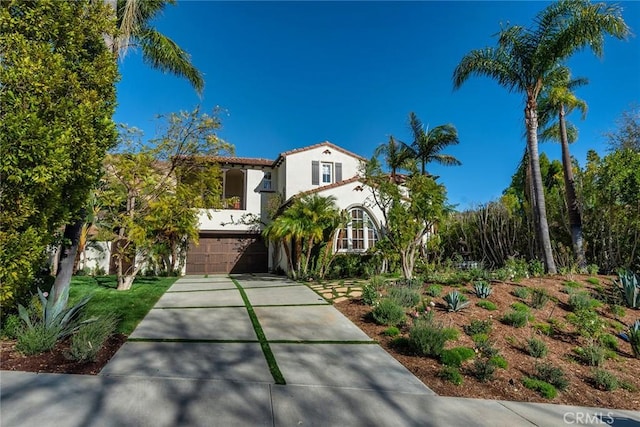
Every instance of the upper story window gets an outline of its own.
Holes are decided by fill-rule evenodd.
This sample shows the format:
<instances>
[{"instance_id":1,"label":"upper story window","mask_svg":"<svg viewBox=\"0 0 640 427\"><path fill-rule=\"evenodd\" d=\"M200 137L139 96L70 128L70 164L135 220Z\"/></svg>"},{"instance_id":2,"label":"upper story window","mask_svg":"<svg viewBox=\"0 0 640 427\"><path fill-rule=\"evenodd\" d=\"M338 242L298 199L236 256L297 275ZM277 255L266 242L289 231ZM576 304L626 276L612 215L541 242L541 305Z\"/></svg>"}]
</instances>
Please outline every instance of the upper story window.
<instances>
[{"instance_id":1,"label":"upper story window","mask_svg":"<svg viewBox=\"0 0 640 427\"><path fill-rule=\"evenodd\" d=\"M333 182L332 177L333 179L333 164L331 163L323 163L325 162L321 163L321 172L322 170L321 178L322 178L321 182L324 184L329 184Z\"/></svg>"},{"instance_id":2,"label":"upper story window","mask_svg":"<svg viewBox=\"0 0 640 427\"><path fill-rule=\"evenodd\" d=\"M342 163L338 162L328 162L312 161L311 169L312 175L312 185L324 185L342 181Z\"/></svg>"},{"instance_id":3,"label":"upper story window","mask_svg":"<svg viewBox=\"0 0 640 427\"><path fill-rule=\"evenodd\" d=\"M336 251L341 252L363 252L374 246L379 239L377 229L369 214L363 208L354 208L350 210L351 220L346 227L338 231L336 242Z\"/></svg>"},{"instance_id":4,"label":"upper story window","mask_svg":"<svg viewBox=\"0 0 640 427\"><path fill-rule=\"evenodd\" d=\"M263 183L263 190L271 190L272 188L272 173L270 172L264 172Z\"/></svg>"}]
</instances>

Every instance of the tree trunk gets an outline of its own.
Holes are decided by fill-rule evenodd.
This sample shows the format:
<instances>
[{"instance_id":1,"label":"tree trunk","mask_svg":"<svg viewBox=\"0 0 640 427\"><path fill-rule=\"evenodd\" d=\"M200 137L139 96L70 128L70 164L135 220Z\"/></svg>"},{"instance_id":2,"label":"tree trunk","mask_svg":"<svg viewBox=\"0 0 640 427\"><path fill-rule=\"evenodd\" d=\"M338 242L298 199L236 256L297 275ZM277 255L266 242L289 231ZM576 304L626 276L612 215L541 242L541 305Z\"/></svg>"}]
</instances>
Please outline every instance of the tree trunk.
<instances>
[{"instance_id":1,"label":"tree trunk","mask_svg":"<svg viewBox=\"0 0 640 427\"><path fill-rule=\"evenodd\" d=\"M560 105L559 120L562 154L562 160L569 222L574 253L578 267L581 270L586 268L586 258L583 243L581 214L577 199L569 149L569 145L566 126L564 105Z\"/></svg>"},{"instance_id":2,"label":"tree trunk","mask_svg":"<svg viewBox=\"0 0 640 427\"><path fill-rule=\"evenodd\" d=\"M525 110L525 116L527 132L527 142L530 158L534 195L533 194L536 204L536 209L534 213L537 218L537 232L543 253L543 257L546 269L549 274L556 274L557 272L552 250L548 224L547 219L543 185L539 161L537 134L538 122L537 111L537 107L535 99L528 98Z\"/></svg>"},{"instance_id":3,"label":"tree trunk","mask_svg":"<svg viewBox=\"0 0 640 427\"><path fill-rule=\"evenodd\" d=\"M74 223L65 226L64 237L60 251L58 270L52 289L54 301L57 301L60 296L64 294L64 290L69 287L72 276L82 228L84 221L84 210L78 220ZM66 300L64 304L66 307Z\"/></svg>"}]
</instances>

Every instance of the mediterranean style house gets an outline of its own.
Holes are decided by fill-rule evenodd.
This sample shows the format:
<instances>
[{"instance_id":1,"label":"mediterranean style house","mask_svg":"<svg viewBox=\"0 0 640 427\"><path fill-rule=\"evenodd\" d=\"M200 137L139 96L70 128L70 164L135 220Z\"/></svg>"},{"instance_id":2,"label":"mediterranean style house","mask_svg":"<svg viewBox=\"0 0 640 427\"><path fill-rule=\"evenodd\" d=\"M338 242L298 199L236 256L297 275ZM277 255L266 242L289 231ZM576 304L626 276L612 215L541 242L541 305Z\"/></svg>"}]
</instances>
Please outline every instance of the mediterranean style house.
<instances>
[{"instance_id":1,"label":"mediterranean style house","mask_svg":"<svg viewBox=\"0 0 640 427\"><path fill-rule=\"evenodd\" d=\"M348 211L351 219L346 228L338 231L333 250L340 252L364 252L378 240L382 214L370 201L371 192L364 186L359 177L360 166L366 159L329 142L322 143L281 153L275 160L254 158L220 157L212 159L221 165L223 180L223 197L226 208L219 210L201 210L199 217L200 225L199 244L190 244L183 273L189 274L268 272L287 268L286 260L277 247L262 240L261 229L268 220L268 211L275 204L285 204L297 195L315 193L324 196L335 196L337 207Z\"/></svg>"},{"instance_id":2,"label":"mediterranean style house","mask_svg":"<svg viewBox=\"0 0 640 427\"><path fill-rule=\"evenodd\" d=\"M341 253L354 252L364 252L379 239L382 213L371 201L371 190L360 181L359 173L361 165L366 159L329 142L321 143L281 153L275 160L256 158L228 157L214 157L209 160L218 163L222 172L222 196L224 209L201 209L199 213L199 243L190 242L182 272L186 274L255 273L287 270L287 261L280 247L263 240L261 232L269 220L269 212L285 206L296 196L314 193L324 196L333 196L339 209L348 211L351 220L344 229L339 230L333 244L333 250ZM110 247L114 243L100 242L101 250L89 250L88 261L83 264L89 268L97 268L113 273L115 264L111 261Z\"/></svg>"}]
</instances>

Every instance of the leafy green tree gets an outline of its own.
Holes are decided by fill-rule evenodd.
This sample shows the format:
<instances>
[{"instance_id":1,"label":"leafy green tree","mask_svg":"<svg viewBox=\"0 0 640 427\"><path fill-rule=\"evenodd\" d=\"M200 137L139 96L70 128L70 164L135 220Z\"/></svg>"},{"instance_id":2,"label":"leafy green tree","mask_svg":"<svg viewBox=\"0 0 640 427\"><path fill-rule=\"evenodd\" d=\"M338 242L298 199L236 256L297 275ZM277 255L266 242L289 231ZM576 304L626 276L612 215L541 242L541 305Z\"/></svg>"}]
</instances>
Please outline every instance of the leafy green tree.
<instances>
[{"instance_id":1,"label":"leafy green tree","mask_svg":"<svg viewBox=\"0 0 640 427\"><path fill-rule=\"evenodd\" d=\"M208 165L198 160L203 156L216 156L232 153L232 147L217 137L216 132L221 125L216 115L203 114L197 109L191 112L174 113L166 117L167 126L163 136L151 141L148 146L140 142L139 133L129 130L121 133L121 144L115 152L109 154L105 160L104 182L99 193L100 204L104 209L104 220L109 230L113 230L112 240L117 264L118 290L128 290L144 264L138 261L148 259L162 244L171 254L159 253L169 257L169 268L174 269L178 256L178 246L190 239L198 240L198 208L220 206L221 180L219 169L215 163Z\"/></svg>"},{"instance_id":2,"label":"leafy green tree","mask_svg":"<svg viewBox=\"0 0 640 427\"><path fill-rule=\"evenodd\" d=\"M0 135L0 160L0 281L2 285L0 301L5 306L31 283L46 259L45 254L47 246L53 243L60 227L76 218L85 204L89 191L98 180L101 163L106 151L116 143L116 131L111 119L115 106L115 82L118 77L117 66L111 53L105 48L102 35L116 31L103 4L87 0L68 2L52 0L33 1L11 0L0 4L0 43L2 54L0 66Z\"/></svg>"},{"instance_id":3,"label":"leafy green tree","mask_svg":"<svg viewBox=\"0 0 640 427\"><path fill-rule=\"evenodd\" d=\"M579 174L579 195L582 201L585 226L585 239L587 243L587 259L592 263L597 264L602 272L614 272L622 266L640 272L640 196L640 153L627 148L614 151L601 159L593 150L588 153L588 160L585 169Z\"/></svg>"},{"instance_id":4,"label":"leafy green tree","mask_svg":"<svg viewBox=\"0 0 640 427\"><path fill-rule=\"evenodd\" d=\"M613 151L620 150L629 149L636 152L640 152L640 105L634 103L628 110L623 112L621 117L617 122L617 128L615 131L606 133L609 148Z\"/></svg>"},{"instance_id":5,"label":"leafy green tree","mask_svg":"<svg viewBox=\"0 0 640 427\"><path fill-rule=\"evenodd\" d=\"M553 71L558 64L582 48L589 47L598 56L602 56L605 34L620 38L628 36L629 30L621 15L621 7L601 3L593 4L584 0L561 0L550 5L536 16L533 27L508 26L499 32L497 46L472 51L465 55L454 71L453 76L454 88L458 88L472 75L489 76L510 91L515 91L525 95L525 107L524 112L527 135L527 146L531 161L537 231L542 246L546 270L555 275L556 269L549 232L539 161L538 146L538 97L543 89L549 73Z\"/></svg>"},{"instance_id":6,"label":"leafy green tree","mask_svg":"<svg viewBox=\"0 0 640 427\"><path fill-rule=\"evenodd\" d=\"M192 64L189 55L170 39L160 33L151 25L154 18L163 11L166 4L175 4L175 0L104 0L104 4L111 18L116 21L117 28L110 28L102 33L103 42L107 49L112 52L114 57L123 58L129 47L140 47L143 56L143 60L153 68L186 78L200 94L204 86L204 82L201 74ZM85 213L81 209L76 213L74 222L69 222L65 228L63 245L60 251L60 265L54 285L54 298L63 294L63 289L69 287L84 221ZM77 193L88 192L92 187L88 187Z\"/></svg>"},{"instance_id":7,"label":"leafy green tree","mask_svg":"<svg viewBox=\"0 0 640 427\"><path fill-rule=\"evenodd\" d=\"M421 174L427 174L426 165L434 161L440 164L449 166L458 165L462 163L452 155L442 154L441 151L448 146L458 144L459 142L457 131L454 126L449 124L437 126L431 129L426 129L421 121L414 112L409 113L409 124L413 137L413 142L409 145L405 145L406 149L410 155L419 161L421 165Z\"/></svg>"},{"instance_id":8,"label":"leafy green tree","mask_svg":"<svg viewBox=\"0 0 640 427\"><path fill-rule=\"evenodd\" d=\"M405 278L412 278L416 260L427 236L444 216L446 195L444 186L438 183L430 176L415 172L408 176L401 186L389 180L388 174L383 172L378 161L374 158L365 166L364 181L371 190L373 204L382 211L384 221L382 232L382 247L386 247L400 255L402 271Z\"/></svg>"},{"instance_id":9,"label":"leafy green tree","mask_svg":"<svg viewBox=\"0 0 640 427\"><path fill-rule=\"evenodd\" d=\"M589 83L585 78L572 79L568 67L560 66L554 72L550 73L548 82L541 94L540 100L538 105L542 129L541 136L543 140L552 139L561 142L563 172L567 210L573 249L577 265L581 270L586 268L585 252L583 243L582 220L579 202L577 198L573 170L573 166L569 149L569 144L574 142L577 138L577 129L572 124L567 122L566 116L576 109L582 112L584 117L588 106L571 91L575 88ZM558 122L553 122L555 117Z\"/></svg>"}]
</instances>

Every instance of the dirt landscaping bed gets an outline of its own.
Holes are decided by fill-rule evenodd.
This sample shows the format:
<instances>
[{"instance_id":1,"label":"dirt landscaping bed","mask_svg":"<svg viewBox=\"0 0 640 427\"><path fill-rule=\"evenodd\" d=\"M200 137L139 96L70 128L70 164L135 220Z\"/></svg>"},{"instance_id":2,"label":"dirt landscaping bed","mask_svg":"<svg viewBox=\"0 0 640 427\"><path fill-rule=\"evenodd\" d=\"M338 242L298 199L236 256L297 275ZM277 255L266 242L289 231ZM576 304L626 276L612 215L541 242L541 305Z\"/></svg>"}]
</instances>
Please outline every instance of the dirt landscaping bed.
<instances>
[{"instance_id":1,"label":"dirt landscaping bed","mask_svg":"<svg viewBox=\"0 0 640 427\"><path fill-rule=\"evenodd\" d=\"M456 385L437 376L444 366L436 359L417 356L405 346L394 345L397 339L384 334L388 327L376 324L370 315L372 307L363 304L360 298L334 304L338 309L373 339L379 341L383 348L399 361L439 395L475 398L548 403L635 410L640 409L640 359L633 358L630 344L617 337L618 348L601 367L612 373L631 390L620 388L610 391L597 389L592 379L594 367L586 366L576 360L574 349L585 342L566 319L570 309L567 304L568 295L562 291L567 278L528 278L519 283L492 282L493 294L487 299L499 307L494 311L489 311L475 305L479 300L475 295L467 293L472 286L460 287L443 286L442 296L431 299L437 304L434 308L436 318L447 327L454 327L460 331L458 339L447 344L447 348L462 346L474 348L473 340L461 330L473 320L493 320L490 338L508 364L507 369L497 369L494 380L480 382L470 374L470 362L465 362L460 371L464 376L463 384ZM522 377L531 376L540 360L530 356L526 349L526 342L531 336L541 340L548 346L548 355L542 360L562 369L569 384L565 391L560 391L556 397L550 400L523 386ZM518 328L500 323L499 318L515 301L526 302L514 296L512 292L516 287L545 288L557 302L550 301L541 309L530 309L534 319L526 327ZM596 310L607 324L607 332L615 333L609 325L620 322L628 325L640 317L639 310L625 309L625 314L617 318L609 312L605 304ZM441 297L455 288L468 297L472 304L460 312L447 312ZM551 336L542 335L533 325L547 323L549 319L555 319L564 329ZM584 286L584 290L593 291L593 285L585 281L590 276L576 276L571 280ZM408 335L409 328L407 324L400 328L400 337ZM604 284L611 283L610 278L602 276L597 278Z\"/></svg>"}]
</instances>

